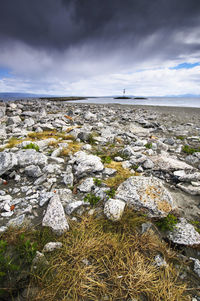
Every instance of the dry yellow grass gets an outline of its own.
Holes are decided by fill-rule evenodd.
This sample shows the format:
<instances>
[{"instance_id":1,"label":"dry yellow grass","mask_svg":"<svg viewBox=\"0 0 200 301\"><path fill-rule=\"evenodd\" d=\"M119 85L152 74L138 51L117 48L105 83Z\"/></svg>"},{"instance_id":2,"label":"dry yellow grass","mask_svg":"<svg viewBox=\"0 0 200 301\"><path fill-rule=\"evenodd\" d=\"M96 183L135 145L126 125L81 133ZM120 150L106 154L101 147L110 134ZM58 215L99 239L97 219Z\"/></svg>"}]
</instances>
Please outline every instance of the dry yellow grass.
<instances>
[{"instance_id":1,"label":"dry yellow grass","mask_svg":"<svg viewBox=\"0 0 200 301\"><path fill-rule=\"evenodd\" d=\"M75 139L73 135L68 134L64 132L50 131L42 131L44 132L35 133L37 132L32 132L28 134L28 137L32 138L34 140L39 140L51 138L59 139L64 140L73 140Z\"/></svg>"},{"instance_id":2,"label":"dry yellow grass","mask_svg":"<svg viewBox=\"0 0 200 301\"><path fill-rule=\"evenodd\" d=\"M130 177L134 175L129 169L125 169L122 167L122 163L120 162L111 161L111 163L105 164L105 167L116 169L117 171L116 175L112 177L109 177L106 181L105 179L105 184L109 186L110 187L116 188L123 182Z\"/></svg>"},{"instance_id":3,"label":"dry yellow grass","mask_svg":"<svg viewBox=\"0 0 200 301\"><path fill-rule=\"evenodd\" d=\"M68 142L68 146L67 148L63 148L63 149L60 155L65 157L71 155L69 154L73 154L79 151L82 145L81 143L75 142Z\"/></svg>"},{"instance_id":4,"label":"dry yellow grass","mask_svg":"<svg viewBox=\"0 0 200 301\"><path fill-rule=\"evenodd\" d=\"M71 223L71 230L64 235L61 239L63 245L62 249L48 256L49 266L46 272L35 277L37 283L40 287L40 291L34 300L41 301L59 301L69 300L78 301L101 300L123 301L132 299L142 297L149 301L187 301L191 299L186 294L186 285L178 281L177 277L177 273L171 262L175 256L175 252L171 251L153 232L148 232L142 235L138 234L134 227L144 218L133 214L130 217L130 212L126 212L122 221L117 223L110 222L102 218L97 220L93 217L83 217L80 223L75 222ZM167 267L158 268L154 263L154 258L158 253L162 255L168 263ZM134 218L138 221L134 223Z\"/></svg>"}]
</instances>

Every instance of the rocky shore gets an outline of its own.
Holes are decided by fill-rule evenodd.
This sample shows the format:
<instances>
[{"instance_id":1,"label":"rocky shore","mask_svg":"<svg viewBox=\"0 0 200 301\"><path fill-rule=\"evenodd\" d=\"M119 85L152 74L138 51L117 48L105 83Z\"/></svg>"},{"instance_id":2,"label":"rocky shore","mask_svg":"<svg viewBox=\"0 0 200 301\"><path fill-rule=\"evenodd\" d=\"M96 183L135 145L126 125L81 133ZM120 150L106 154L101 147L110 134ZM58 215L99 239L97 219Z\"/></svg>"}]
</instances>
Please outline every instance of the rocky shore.
<instances>
[{"instance_id":1,"label":"rocky shore","mask_svg":"<svg viewBox=\"0 0 200 301\"><path fill-rule=\"evenodd\" d=\"M75 104L67 102L31 100L0 103L0 210L0 232L2 236L12 227L49 227L58 237L70 229L70 221L79 222L79 217L86 215L103 216L114 223L120 221L127 208L135 212L141 212L147 217L148 222L142 224L140 229L142 234L152 229L159 232L160 237L173 246L185 262L189 262L186 270L177 273L185 283L190 279L195 290L190 292L191 300L200 300L199 288L200 272L200 109L107 105ZM165 259L159 252L155 260L159 266L166 265ZM51 244L43 248L62 248L62 244L55 246ZM166 225L166 231L162 231L162 225ZM170 224L175 219L175 226Z\"/></svg>"}]
</instances>

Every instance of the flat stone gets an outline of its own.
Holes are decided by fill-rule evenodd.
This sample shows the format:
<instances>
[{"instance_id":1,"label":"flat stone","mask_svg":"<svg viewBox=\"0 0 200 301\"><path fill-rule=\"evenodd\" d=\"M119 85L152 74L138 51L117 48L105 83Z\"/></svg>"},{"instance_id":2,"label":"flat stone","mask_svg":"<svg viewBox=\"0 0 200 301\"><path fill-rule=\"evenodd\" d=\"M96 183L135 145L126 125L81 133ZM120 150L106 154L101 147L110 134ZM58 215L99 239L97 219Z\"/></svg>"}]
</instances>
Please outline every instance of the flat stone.
<instances>
[{"instance_id":1,"label":"flat stone","mask_svg":"<svg viewBox=\"0 0 200 301\"><path fill-rule=\"evenodd\" d=\"M109 199L105 204L104 209L104 213L108 219L113 220L111 221L116 221L120 220L123 214L125 206L125 202L117 199Z\"/></svg>"},{"instance_id":2,"label":"flat stone","mask_svg":"<svg viewBox=\"0 0 200 301\"><path fill-rule=\"evenodd\" d=\"M155 165L154 168L155 169L166 171L184 170L193 170L194 168L190 165L186 164L186 163L174 158L169 157L167 154L163 154L156 156L152 156L151 159Z\"/></svg>"},{"instance_id":3,"label":"flat stone","mask_svg":"<svg viewBox=\"0 0 200 301\"><path fill-rule=\"evenodd\" d=\"M52 197L48 205L47 210L44 217L42 222L42 226L46 226L51 228L56 234L61 235L66 231L69 230L69 226L65 216L64 210L62 204L58 195L56 195Z\"/></svg>"},{"instance_id":4,"label":"flat stone","mask_svg":"<svg viewBox=\"0 0 200 301\"><path fill-rule=\"evenodd\" d=\"M200 234L195 230L194 226L189 223L183 218L181 218L179 223L177 223L175 227L172 231L168 233L167 237L174 243L182 245L188 245L186 246L192 245L196 245L200 244Z\"/></svg>"},{"instance_id":5,"label":"flat stone","mask_svg":"<svg viewBox=\"0 0 200 301\"><path fill-rule=\"evenodd\" d=\"M129 206L133 206L135 210L136 209L140 210L142 208L148 209L149 213L149 216L154 217L163 217L168 215L175 207L173 200L170 194L166 188L162 185L161 181L154 177L150 177L134 176L136 177L131 177L121 184L117 189L116 198L125 201Z\"/></svg>"},{"instance_id":6,"label":"flat stone","mask_svg":"<svg viewBox=\"0 0 200 301\"><path fill-rule=\"evenodd\" d=\"M198 186L194 186L189 184L185 184L179 183L180 184L175 185L183 191L189 194L194 195L200 195L200 187Z\"/></svg>"}]
</instances>

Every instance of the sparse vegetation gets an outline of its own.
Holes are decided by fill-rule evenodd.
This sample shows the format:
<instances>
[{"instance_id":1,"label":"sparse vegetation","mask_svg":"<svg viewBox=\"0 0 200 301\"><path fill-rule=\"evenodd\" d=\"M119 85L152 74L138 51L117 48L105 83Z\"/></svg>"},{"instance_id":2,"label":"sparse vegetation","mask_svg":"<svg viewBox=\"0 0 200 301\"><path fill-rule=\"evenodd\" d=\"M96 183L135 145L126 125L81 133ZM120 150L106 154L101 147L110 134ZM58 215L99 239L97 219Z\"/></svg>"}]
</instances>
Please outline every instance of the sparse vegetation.
<instances>
[{"instance_id":1,"label":"sparse vegetation","mask_svg":"<svg viewBox=\"0 0 200 301\"><path fill-rule=\"evenodd\" d=\"M178 222L178 221L177 217L172 214L168 214L167 217L163 218L156 222L156 224L159 228L160 230L164 232L167 231L172 231L175 227Z\"/></svg>"},{"instance_id":2,"label":"sparse vegetation","mask_svg":"<svg viewBox=\"0 0 200 301\"><path fill-rule=\"evenodd\" d=\"M176 136L176 138L182 141L186 138L185 137L180 135L181 136Z\"/></svg>"},{"instance_id":3,"label":"sparse vegetation","mask_svg":"<svg viewBox=\"0 0 200 301\"><path fill-rule=\"evenodd\" d=\"M100 197L99 197L92 193L87 194L84 198L84 202L89 202L91 206L95 206L100 200Z\"/></svg>"},{"instance_id":4,"label":"sparse vegetation","mask_svg":"<svg viewBox=\"0 0 200 301\"><path fill-rule=\"evenodd\" d=\"M96 186L99 187L102 185L102 180L97 178L94 178L93 181Z\"/></svg>"},{"instance_id":5,"label":"sparse vegetation","mask_svg":"<svg viewBox=\"0 0 200 301\"><path fill-rule=\"evenodd\" d=\"M133 174L129 169L125 169L122 167L122 163L120 162L111 161L109 164L105 164L105 167L111 168L117 170L116 176L110 177L106 180L105 179L105 184L115 189L123 182L130 177L134 175Z\"/></svg>"},{"instance_id":6,"label":"sparse vegetation","mask_svg":"<svg viewBox=\"0 0 200 301\"><path fill-rule=\"evenodd\" d=\"M33 143L31 143L27 144L27 145L22 148L24 149L36 149L34 150L39 151L39 146Z\"/></svg>"},{"instance_id":7,"label":"sparse vegetation","mask_svg":"<svg viewBox=\"0 0 200 301\"><path fill-rule=\"evenodd\" d=\"M148 144L147 142L144 146L148 149L151 149L152 147L152 143L150 142Z\"/></svg>"},{"instance_id":8,"label":"sparse vegetation","mask_svg":"<svg viewBox=\"0 0 200 301\"><path fill-rule=\"evenodd\" d=\"M190 155L191 155L196 152L200 152L200 147L196 148L190 147L189 145L185 145L182 147L182 151L187 154Z\"/></svg>"},{"instance_id":9,"label":"sparse vegetation","mask_svg":"<svg viewBox=\"0 0 200 301\"><path fill-rule=\"evenodd\" d=\"M116 192L114 188L110 188L112 189L106 191L106 195L110 198L114 198Z\"/></svg>"}]
</instances>

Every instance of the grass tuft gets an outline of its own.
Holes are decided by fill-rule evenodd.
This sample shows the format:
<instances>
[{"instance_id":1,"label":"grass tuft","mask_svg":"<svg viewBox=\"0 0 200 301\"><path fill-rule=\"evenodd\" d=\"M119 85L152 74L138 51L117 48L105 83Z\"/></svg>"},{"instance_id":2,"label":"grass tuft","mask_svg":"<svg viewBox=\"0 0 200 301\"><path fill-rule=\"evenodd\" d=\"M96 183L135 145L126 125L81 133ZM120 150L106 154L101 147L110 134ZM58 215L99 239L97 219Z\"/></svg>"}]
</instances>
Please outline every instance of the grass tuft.
<instances>
[{"instance_id":1,"label":"grass tuft","mask_svg":"<svg viewBox=\"0 0 200 301\"><path fill-rule=\"evenodd\" d=\"M85 301L92 300L119 300L123 301L143 297L147 300L152 301L175 301L179 300L183 301L190 300L186 293L186 285L177 280L177 272L171 262L175 256L175 252L171 251L153 232L148 232L141 235L136 231L135 226L141 223L146 218L134 213L126 212L123 219L119 222L115 223L104 219L95 219L95 217L88 216L82 217L81 223L71 222L70 226L71 230L65 233L61 239L63 244L63 248L48 257L49 267L43 275L35 275L34 284L40 285L40 290L35 300L40 301L44 300L48 301L61 300ZM159 268L154 264L154 258L158 253L162 255L168 263L167 267Z\"/></svg>"},{"instance_id":2,"label":"grass tuft","mask_svg":"<svg viewBox=\"0 0 200 301\"><path fill-rule=\"evenodd\" d=\"M111 177L108 178L105 182L106 185L115 189L123 182L130 177L134 175L133 174L129 169L125 169L122 167L122 163L120 162L111 161L109 164L105 164L105 167L111 168L117 170L117 172L115 176Z\"/></svg>"}]
</instances>

